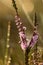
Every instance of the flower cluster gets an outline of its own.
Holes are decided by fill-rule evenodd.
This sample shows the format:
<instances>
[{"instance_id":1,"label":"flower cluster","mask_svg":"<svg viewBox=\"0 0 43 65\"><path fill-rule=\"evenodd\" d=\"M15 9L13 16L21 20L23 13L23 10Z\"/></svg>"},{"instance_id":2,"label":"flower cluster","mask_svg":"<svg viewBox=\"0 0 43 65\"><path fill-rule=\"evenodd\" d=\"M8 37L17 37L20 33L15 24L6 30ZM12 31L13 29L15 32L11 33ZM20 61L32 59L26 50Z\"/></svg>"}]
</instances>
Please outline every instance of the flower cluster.
<instances>
[{"instance_id":1,"label":"flower cluster","mask_svg":"<svg viewBox=\"0 0 43 65\"><path fill-rule=\"evenodd\" d=\"M33 35L29 44L32 49L36 43L38 39L38 37L37 26L34 30Z\"/></svg>"},{"instance_id":2,"label":"flower cluster","mask_svg":"<svg viewBox=\"0 0 43 65\"><path fill-rule=\"evenodd\" d=\"M15 19L16 25L18 29L19 33L20 41L19 42L23 51L27 48L27 42L25 33L26 27L24 26L23 25L19 16L17 15L16 14Z\"/></svg>"},{"instance_id":3,"label":"flower cluster","mask_svg":"<svg viewBox=\"0 0 43 65\"><path fill-rule=\"evenodd\" d=\"M24 52L28 46L29 47L33 48L36 43L38 39L38 35L37 30L36 28L38 27L35 27L33 35L30 42L27 41L25 33L26 27L24 27L19 16L17 14L15 17L15 22L19 32L20 41L19 42L21 47Z\"/></svg>"}]
</instances>

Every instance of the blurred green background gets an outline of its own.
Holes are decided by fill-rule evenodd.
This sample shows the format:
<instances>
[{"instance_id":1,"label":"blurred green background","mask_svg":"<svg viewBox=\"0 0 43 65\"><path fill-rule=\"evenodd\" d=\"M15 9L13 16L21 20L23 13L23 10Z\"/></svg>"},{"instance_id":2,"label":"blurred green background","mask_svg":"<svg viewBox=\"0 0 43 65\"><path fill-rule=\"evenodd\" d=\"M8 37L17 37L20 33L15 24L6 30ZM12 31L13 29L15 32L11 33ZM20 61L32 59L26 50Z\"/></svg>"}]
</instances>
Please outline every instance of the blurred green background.
<instances>
[{"instance_id":1,"label":"blurred green background","mask_svg":"<svg viewBox=\"0 0 43 65\"><path fill-rule=\"evenodd\" d=\"M25 65L25 56L21 48L20 47L19 43L18 45L19 40L18 31L15 24L14 19L14 17L16 13L15 14L15 9L14 9L12 4L12 0L0 0L0 65L4 65L5 56L6 50L7 38L8 24L9 20L11 24L10 27L11 25L10 34L10 39L9 43L10 47L8 51L8 56L9 54L11 58L11 62L10 65ZM39 51L38 49L39 53L41 48L41 52L43 55L43 0L16 0L16 2L18 9L19 14L23 23L23 26L24 24L27 28L26 33L28 39L31 39L33 32L34 26L33 28L35 16L34 18L35 15L35 11L37 15L38 29L37 28L39 35L39 39L37 43ZM33 48L30 53L31 55L34 51L34 48Z\"/></svg>"}]
</instances>

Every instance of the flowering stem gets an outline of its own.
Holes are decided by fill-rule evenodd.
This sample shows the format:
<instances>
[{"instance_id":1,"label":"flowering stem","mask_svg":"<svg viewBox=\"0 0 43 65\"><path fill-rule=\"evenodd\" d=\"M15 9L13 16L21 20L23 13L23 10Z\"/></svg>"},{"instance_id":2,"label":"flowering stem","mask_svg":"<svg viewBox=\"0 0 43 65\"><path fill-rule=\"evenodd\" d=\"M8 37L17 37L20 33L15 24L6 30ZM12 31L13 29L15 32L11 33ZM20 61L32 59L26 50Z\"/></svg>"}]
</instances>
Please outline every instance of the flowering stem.
<instances>
[{"instance_id":1,"label":"flowering stem","mask_svg":"<svg viewBox=\"0 0 43 65\"><path fill-rule=\"evenodd\" d=\"M36 13L35 16L35 26L33 36L30 42L30 43L27 41L25 33L25 28L22 23L19 15L18 16L18 11L16 10L18 10L16 6L15 0L12 0L12 2L16 12L15 21L17 27L19 32L20 41L19 42L21 47L24 52L25 50L25 64L28 65L29 65L28 62L28 57L29 59L28 55L30 51L30 50L34 45L37 41L38 40L38 36L36 28L36 21L37 23L36 18ZM27 45L28 42L29 45Z\"/></svg>"}]
</instances>

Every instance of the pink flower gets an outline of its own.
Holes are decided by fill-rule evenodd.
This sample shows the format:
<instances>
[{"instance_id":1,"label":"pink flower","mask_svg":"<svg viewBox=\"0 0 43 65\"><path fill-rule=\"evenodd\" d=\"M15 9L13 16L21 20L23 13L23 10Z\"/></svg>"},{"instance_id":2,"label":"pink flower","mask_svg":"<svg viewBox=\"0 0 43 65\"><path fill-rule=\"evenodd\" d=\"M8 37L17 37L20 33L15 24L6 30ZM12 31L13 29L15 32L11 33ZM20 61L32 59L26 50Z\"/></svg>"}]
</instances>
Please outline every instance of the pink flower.
<instances>
[{"instance_id":1,"label":"pink flower","mask_svg":"<svg viewBox=\"0 0 43 65\"><path fill-rule=\"evenodd\" d=\"M34 42L37 41L38 37L37 33L34 37L33 35L33 40Z\"/></svg>"},{"instance_id":2,"label":"pink flower","mask_svg":"<svg viewBox=\"0 0 43 65\"><path fill-rule=\"evenodd\" d=\"M21 28L19 28L18 31L21 31Z\"/></svg>"},{"instance_id":3,"label":"pink flower","mask_svg":"<svg viewBox=\"0 0 43 65\"><path fill-rule=\"evenodd\" d=\"M30 42L30 40L27 41L25 33L24 29L25 31L26 29L27 28L23 26L20 18L17 14L15 17L15 22L19 32L20 42L19 42L21 47L24 52L29 45L31 48L34 47L34 46L36 43L38 39L37 29L36 31L37 28L35 27L33 36Z\"/></svg>"},{"instance_id":4,"label":"pink flower","mask_svg":"<svg viewBox=\"0 0 43 65\"><path fill-rule=\"evenodd\" d=\"M26 27L24 25L23 29L26 30Z\"/></svg>"},{"instance_id":5,"label":"pink flower","mask_svg":"<svg viewBox=\"0 0 43 65\"><path fill-rule=\"evenodd\" d=\"M22 41L21 46L22 50L25 51L27 47L27 46L26 42L23 43Z\"/></svg>"},{"instance_id":6,"label":"pink flower","mask_svg":"<svg viewBox=\"0 0 43 65\"><path fill-rule=\"evenodd\" d=\"M30 47L33 48L36 43L38 39L38 35L37 34L33 36L30 42Z\"/></svg>"}]
</instances>

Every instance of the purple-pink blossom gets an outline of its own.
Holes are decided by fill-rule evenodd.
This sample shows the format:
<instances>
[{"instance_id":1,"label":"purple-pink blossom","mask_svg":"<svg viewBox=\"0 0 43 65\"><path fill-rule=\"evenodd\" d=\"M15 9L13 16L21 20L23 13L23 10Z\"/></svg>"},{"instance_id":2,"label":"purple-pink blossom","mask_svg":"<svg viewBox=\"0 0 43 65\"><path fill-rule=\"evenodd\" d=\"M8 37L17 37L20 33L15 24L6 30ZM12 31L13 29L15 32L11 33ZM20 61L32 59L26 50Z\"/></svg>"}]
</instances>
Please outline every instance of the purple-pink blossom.
<instances>
[{"instance_id":1,"label":"purple-pink blossom","mask_svg":"<svg viewBox=\"0 0 43 65\"><path fill-rule=\"evenodd\" d=\"M25 41L24 44L22 40L21 45L21 47L23 51L25 51L27 47L27 45Z\"/></svg>"},{"instance_id":2,"label":"purple-pink blossom","mask_svg":"<svg viewBox=\"0 0 43 65\"><path fill-rule=\"evenodd\" d=\"M20 41L20 45L23 51L27 49L26 48L30 46L32 49L36 43L38 39L38 35L36 31L36 27L33 34L33 37L32 37L30 42L27 41L26 35L24 30L26 30L26 27L22 25L22 23L20 18L17 14L15 17L15 22L19 32Z\"/></svg>"},{"instance_id":3,"label":"purple-pink blossom","mask_svg":"<svg viewBox=\"0 0 43 65\"><path fill-rule=\"evenodd\" d=\"M36 43L38 39L38 34L35 34L32 38L30 42L30 47L33 48Z\"/></svg>"}]
</instances>

